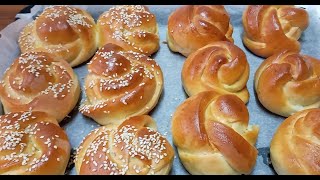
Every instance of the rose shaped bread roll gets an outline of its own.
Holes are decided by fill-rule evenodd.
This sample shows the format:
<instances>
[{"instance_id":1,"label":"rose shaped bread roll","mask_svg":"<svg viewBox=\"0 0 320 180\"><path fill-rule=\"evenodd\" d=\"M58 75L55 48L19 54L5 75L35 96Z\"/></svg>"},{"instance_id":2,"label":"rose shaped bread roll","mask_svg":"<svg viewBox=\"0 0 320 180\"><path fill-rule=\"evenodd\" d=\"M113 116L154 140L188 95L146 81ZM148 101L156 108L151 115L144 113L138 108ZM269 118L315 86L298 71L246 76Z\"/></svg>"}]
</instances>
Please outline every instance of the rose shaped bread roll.
<instances>
[{"instance_id":1,"label":"rose shaped bread roll","mask_svg":"<svg viewBox=\"0 0 320 180\"><path fill-rule=\"evenodd\" d=\"M177 107L172 119L172 130L173 140L178 150L180 159L185 168L193 175L224 174L250 174L255 165L258 152L254 145L258 135L259 127L248 125L249 117L248 111L245 105L237 96L228 94L221 95L213 91L205 91L191 97L184 101L181 105Z\"/></svg>"},{"instance_id":2,"label":"rose shaped bread roll","mask_svg":"<svg viewBox=\"0 0 320 180\"><path fill-rule=\"evenodd\" d=\"M294 52L284 51L267 58L260 66L257 70L255 76L255 88L259 100L264 107L270 111L276 114L287 117L296 112L306 109L320 107L320 61L312 57L306 55L302 55Z\"/></svg>"},{"instance_id":3,"label":"rose shaped bread roll","mask_svg":"<svg viewBox=\"0 0 320 180\"><path fill-rule=\"evenodd\" d=\"M233 32L233 28L231 24L229 15L223 6L219 5L186 5L176 9L169 17L168 21L168 25L167 38L169 48L174 52L178 52L187 57L191 53L204 46L210 43L218 41L226 41L233 42L232 34Z\"/></svg>"},{"instance_id":4,"label":"rose shaped bread roll","mask_svg":"<svg viewBox=\"0 0 320 180\"><path fill-rule=\"evenodd\" d=\"M46 113L37 111L24 111L22 112L15 112L0 116L0 174L15 175L63 175L67 166L69 160L71 148L66 134L62 128L58 124L56 119Z\"/></svg>"},{"instance_id":5,"label":"rose shaped bread roll","mask_svg":"<svg viewBox=\"0 0 320 180\"><path fill-rule=\"evenodd\" d=\"M320 109L308 109L296 113L287 118L278 128L272 139L270 147L270 153L272 164L276 172L281 175L320 175Z\"/></svg>"},{"instance_id":6,"label":"rose shaped bread roll","mask_svg":"<svg viewBox=\"0 0 320 180\"><path fill-rule=\"evenodd\" d=\"M98 46L101 47L108 43L112 43L122 47L124 50L129 51L129 50L145 54L149 56L154 53L159 49L159 44L158 27L155 15L151 13L147 6L135 5L122 5L120 6L116 6L111 8L100 16L97 22L98 33L99 35Z\"/></svg>"},{"instance_id":7,"label":"rose shaped bread roll","mask_svg":"<svg viewBox=\"0 0 320 180\"><path fill-rule=\"evenodd\" d=\"M215 42L201 48L193 53L188 57L184 63L182 71L182 80L185 91L190 96L194 95L200 92L210 90L214 90L222 94L232 94L236 95L246 103L248 102L249 98L249 93L246 86L249 76L249 65L247 61L245 53L239 48L235 45L229 42L221 41L219 42Z\"/></svg>"},{"instance_id":8,"label":"rose shaped bread roll","mask_svg":"<svg viewBox=\"0 0 320 180\"><path fill-rule=\"evenodd\" d=\"M144 115L127 118L120 126L103 126L96 129L89 133L82 142L77 150L75 165L77 173L81 175L85 174L104 175L148 175L152 174L165 175L169 173L173 162L174 152L173 148L165 137L164 137L157 131L155 121L150 116Z\"/></svg>"},{"instance_id":9,"label":"rose shaped bread roll","mask_svg":"<svg viewBox=\"0 0 320 180\"><path fill-rule=\"evenodd\" d=\"M107 44L98 51L89 63L88 68L89 73L85 80L85 90L87 98L81 105L79 109L81 113L92 118L101 125L114 124L121 124L123 119L132 116L145 114L152 110L157 103L163 88L163 76L160 67L154 60L145 55L131 51L126 51L117 45L111 44Z\"/></svg>"},{"instance_id":10,"label":"rose shaped bread roll","mask_svg":"<svg viewBox=\"0 0 320 180\"><path fill-rule=\"evenodd\" d=\"M29 110L30 108L35 111L43 111L54 117L59 122L63 120L74 107L78 101L80 92L79 82L76 75L70 65L65 61L44 52L28 52L19 56L7 70L4 74L2 81L0 81L0 98L3 104L5 113L12 112Z\"/></svg>"},{"instance_id":11,"label":"rose shaped bread roll","mask_svg":"<svg viewBox=\"0 0 320 180\"><path fill-rule=\"evenodd\" d=\"M66 6L49 6L32 22L25 27L21 33L19 39L19 45L22 53L33 51L39 51L48 52L62 59L65 59L73 67L82 63L90 59L90 58L95 52L97 48L97 39L96 26L93 17L85 11L74 7Z\"/></svg>"},{"instance_id":12,"label":"rose shaped bread roll","mask_svg":"<svg viewBox=\"0 0 320 180\"><path fill-rule=\"evenodd\" d=\"M243 14L242 20L244 29L243 42L246 47L253 53L259 56L264 57L268 57L276 53L287 49L287 50L299 52L300 50L300 43L297 41L300 37L302 32L308 27L309 21L308 15L307 11L301 8L290 5L279 5L275 6L265 5L249 5Z\"/></svg>"}]
</instances>

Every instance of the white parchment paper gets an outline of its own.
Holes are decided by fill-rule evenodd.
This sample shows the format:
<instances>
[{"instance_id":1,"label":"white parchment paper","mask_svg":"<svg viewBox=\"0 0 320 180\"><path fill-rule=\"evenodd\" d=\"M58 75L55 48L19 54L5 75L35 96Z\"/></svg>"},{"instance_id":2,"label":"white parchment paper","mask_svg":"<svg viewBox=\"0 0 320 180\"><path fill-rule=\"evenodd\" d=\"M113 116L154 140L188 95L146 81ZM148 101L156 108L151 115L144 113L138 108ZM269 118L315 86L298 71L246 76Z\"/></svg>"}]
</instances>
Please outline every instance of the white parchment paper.
<instances>
[{"instance_id":1,"label":"white parchment paper","mask_svg":"<svg viewBox=\"0 0 320 180\"><path fill-rule=\"evenodd\" d=\"M150 114L157 122L159 131L167 136L168 140L172 143L171 128L171 117L177 106L183 102L187 97L183 89L181 81L181 70L185 58L179 54L173 53L168 49L167 45L161 42L166 40L167 21L169 15L178 5L153 5L148 7L156 16L159 25L160 45L159 51L153 56L161 67L164 75L164 90L158 104ZM256 145L259 151L259 155L254 169L252 174L276 174L269 163L269 144L275 131L284 118L273 114L261 106L255 95L253 84L254 73L263 60L263 59L254 55L245 48L242 43L241 36L243 31L241 17L245 6L239 5L225 6L231 17L231 22L234 27L233 37L236 45L242 49L246 53L248 61L250 65L250 76L248 82L248 87L250 95L250 99L247 105L250 115L250 124L258 124L260 127L260 131ZM35 16L43 10L44 6L38 5L32 8L30 13L17 15L20 19L12 23L0 32L1 36L0 41L0 77L1 79L5 70L20 53L17 41L19 33L25 25L31 22ZM299 40L302 46L301 53L320 59L320 51L319 47L320 41L320 6L316 6L300 5L305 8L309 12L310 20L310 25ZM99 125L89 118L85 117L78 112L78 105L70 114L70 118L66 118L60 125L66 130L73 149L77 147L82 139L93 129ZM80 5L78 7L85 9L93 15L94 19L97 19L99 15L110 8L112 6L106 5L98 5L94 6ZM180 162L177 151L171 174L188 174ZM84 64L74 69L78 76L82 87L84 78L87 74L87 65ZM76 174L74 168L67 174ZM80 99L84 98L83 92Z\"/></svg>"}]
</instances>

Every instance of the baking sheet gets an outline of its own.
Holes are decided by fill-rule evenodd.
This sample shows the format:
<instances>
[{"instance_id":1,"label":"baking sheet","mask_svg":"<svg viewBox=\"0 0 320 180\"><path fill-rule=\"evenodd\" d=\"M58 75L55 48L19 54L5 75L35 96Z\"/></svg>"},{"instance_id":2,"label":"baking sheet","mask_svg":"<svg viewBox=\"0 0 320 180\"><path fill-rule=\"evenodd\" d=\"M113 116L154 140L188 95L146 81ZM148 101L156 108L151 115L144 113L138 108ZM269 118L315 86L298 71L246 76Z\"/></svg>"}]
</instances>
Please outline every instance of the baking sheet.
<instances>
[{"instance_id":1,"label":"baking sheet","mask_svg":"<svg viewBox=\"0 0 320 180\"><path fill-rule=\"evenodd\" d=\"M158 103L154 110L149 113L156 121L160 132L165 135L172 144L171 125L171 118L177 106L183 102L187 97L183 89L181 78L181 70L185 57L176 53L172 53L164 42L166 38L167 22L169 14L177 8L177 5L152 5L148 8L156 15L159 27L160 43L160 48L158 52L152 56L159 63L164 75L164 90ZM269 144L275 131L284 118L273 114L263 108L256 98L253 85L254 73L263 60L250 52L242 45L241 35L243 31L241 17L245 6L241 5L227 5L226 8L231 17L231 22L234 28L233 36L235 44L245 52L250 66L250 76L247 84L250 95L250 99L247 105L250 116L250 124L257 124L261 127L256 145L259 151L259 153L256 164L252 174L256 175L267 174L271 175L275 173L270 164L269 153ZM17 15L20 19L11 24L0 32L1 36L0 41L0 77L1 79L5 70L20 53L17 42L19 33L26 24L32 21L33 18L43 10L44 6L36 5L31 9L31 13ZM78 112L79 102L76 107L60 125L66 130L73 149L77 148L83 138L93 129L99 126L96 122ZM320 55L319 42L320 44L320 6L314 6L302 5L299 7L305 7L309 13L310 19L310 24L308 28L302 35L300 40L302 47L301 53L310 55L319 59ZM107 5L90 6L82 5L78 7L88 10L96 20L100 14L107 10L113 6ZM188 174L180 162L177 152L173 164L171 174ZM74 69L79 79L83 91L84 79L87 74L87 65L83 64ZM76 174L75 167L68 169L67 174ZM85 97L83 92L79 101Z\"/></svg>"}]
</instances>

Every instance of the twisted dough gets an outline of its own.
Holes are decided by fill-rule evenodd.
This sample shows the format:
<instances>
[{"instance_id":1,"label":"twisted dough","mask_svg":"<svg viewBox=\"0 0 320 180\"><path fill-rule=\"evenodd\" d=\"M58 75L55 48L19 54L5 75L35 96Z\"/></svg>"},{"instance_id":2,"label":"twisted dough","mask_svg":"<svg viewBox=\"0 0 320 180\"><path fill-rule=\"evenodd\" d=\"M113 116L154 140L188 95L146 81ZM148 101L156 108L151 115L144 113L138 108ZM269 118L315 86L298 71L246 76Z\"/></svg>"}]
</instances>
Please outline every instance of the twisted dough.
<instances>
[{"instance_id":1,"label":"twisted dough","mask_svg":"<svg viewBox=\"0 0 320 180\"><path fill-rule=\"evenodd\" d=\"M308 27L309 21L308 14L306 10L294 6L284 5L273 6L259 5L249 5L243 14L242 20L244 29L243 42L246 47L256 55L264 57L268 57L278 52L282 51L286 49L292 51L300 52L300 43L297 41L300 37L302 32Z\"/></svg>"},{"instance_id":2,"label":"twisted dough","mask_svg":"<svg viewBox=\"0 0 320 180\"><path fill-rule=\"evenodd\" d=\"M109 127L103 126L92 131L82 142L77 150L75 162L76 169L78 174L112 175L132 175L137 174L142 175L155 174L164 175L170 172L173 161L174 152L173 148L167 140L157 131L155 121L150 116L144 115L129 118L126 120L119 126Z\"/></svg>"},{"instance_id":3,"label":"twisted dough","mask_svg":"<svg viewBox=\"0 0 320 180\"><path fill-rule=\"evenodd\" d=\"M298 112L294 114L288 118L280 125L272 139L270 147L270 153L273 166L277 173L281 175L288 174L308 174L319 175L320 173L320 109L309 109Z\"/></svg>"},{"instance_id":4,"label":"twisted dough","mask_svg":"<svg viewBox=\"0 0 320 180\"><path fill-rule=\"evenodd\" d=\"M87 98L81 105L79 109L81 113L92 118L99 123L104 125L109 124L120 124L123 119L132 116L145 114L152 110L157 103L162 91L163 85L163 76L159 65L153 59L149 58L145 55L131 51L125 51L119 46L112 44L107 44L98 51L88 65L89 73L85 80L85 89Z\"/></svg>"},{"instance_id":5,"label":"twisted dough","mask_svg":"<svg viewBox=\"0 0 320 180\"><path fill-rule=\"evenodd\" d=\"M219 5L187 5L181 7L177 9L169 16L168 23L167 39L169 48L174 52L178 52L182 54L187 57L190 54L200 48L210 43L218 41L228 41L233 43L232 32L233 34L233 28L231 24L229 15L223 6Z\"/></svg>"},{"instance_id":6,"label":"twisted dough","mask_svg":"<svg viewBox=\"0 0 320 180\"><path fill-rule=\"evenodd\" d=\"M0 116L0 174L23 175L38 175L42 174L53 175L63 175L68 164L71 148L66 134L62 128L58 124L56 119L43 112L33 111L25 111L23 112L15 112Z\"/></svg>"},{"instance_id":7,"label":"twisted dough","mask_svg":"<svg viewBox=\"0 0 320 180\"><path fill-rule=\"evenodd\" d=\"M293 52L286 51L273 55L264 61L257 70L255 76L255 87L258 98L262 105L270 111L279 115L287 117L296 112L306 109L320 107L320 61L312 57Z\"/></svg>"},{"instance_id":8,"label":"twisted dough","mask_svg":"<svg viewBox=\"0 0 320 180\"><path fill-rule=\"evenodd\" d=\"M220 95L213 91L205 91L189 98L178 107L172 119L172 132L174 144L177 146L180 159L187 170L192 174L249 174L252 170L255 164L258 152L254 145L258 135L259 127L248 125L249 117L248 111L245 105L237 96L231 95Z\"/></svg>"},{"instance_id":9,"label":"twisted dough","mask_svg":"<svg viewBox=\"0 0 320 180\"><path fill-rule=\"evenodd\" d=\"M100 16L97 22L97 26L99 37L98 43L99 47L101 47L108 43L112 43L120 46L127 51L131 50L132 51L145 54L149 56L154 53L159 49L159 44L158 27L155 15L151 13L147 6L135 5L124 5L120 6L116 6L111 8Z\"/></svg>"},{"instance_id":10,"label":"twisted dough","mask_svg":"<svg viewBox=\"0 0 320 180\"><path fill-rule=\"evenodd\" d=\"M95 52L97 48L97 38L96 27L93 17L85 11L74 7L66 6L51 6L44 9L37 19L26 26L21 33L19 39L19 43L22 53L33 51L40 51L52 53L59 58L64 59L73 67L87 61Z\"/></svg>"},{"instance_id":11,"label":"twisted dough","mask_svg":"<svg viewBox=\"0 0 320 180\"><path fill-rule=\"evenodd\" d=\"M56 118L59 122L63 120L74 107L79 99L80 91L79 82L76 75L70 65L65 61L44 52L28 52L19 56L6 71L0 84L0 98L3 104L5 113L12 112L29 110L30 108L35 111L43 111Z\"/></svg>"},{"instance_id":12,"label":"twisted dough","mask_svg":"<svg viewBox=\"0 0 320 180\"><path fill-rule=\"evenodd\" d=\"M229 42L224 42L215 42L201 48L193 53L188 57L184 63L182 71L182 80L185 91L190 96L194 95L200 92L210 90L214 90L222 94L232 94L236 95L246 103L248 102L249 98L249 93L246 86L249 76L249 66L246 57L245 53L239 48L233 44Z\"/></svg>"}]
</instances>

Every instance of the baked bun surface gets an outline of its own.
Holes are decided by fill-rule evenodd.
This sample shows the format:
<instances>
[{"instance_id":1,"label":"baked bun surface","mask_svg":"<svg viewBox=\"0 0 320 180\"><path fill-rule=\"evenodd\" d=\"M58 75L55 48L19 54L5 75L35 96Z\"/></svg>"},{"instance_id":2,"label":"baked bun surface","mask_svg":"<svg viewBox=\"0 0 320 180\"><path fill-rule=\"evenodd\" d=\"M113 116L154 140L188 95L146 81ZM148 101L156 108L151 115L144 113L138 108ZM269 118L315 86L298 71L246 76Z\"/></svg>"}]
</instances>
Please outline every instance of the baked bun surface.
<instances>
[{"instance_id":1,"label":"baked bun surface","mask_svg":"<svg viewBox=\"0 0 320 180\"><path fill-rule=\"evenodd\" d=\"M163 77L161 69L154 59L150 58L146 55L131 51L126 51L119 46L112 44L106 44L104 47L100 48L89 63L88 68L89 72L85 79L85 84L86 100L83 101L79 109L81 113L92 118L101 125L114 124L121 124L123 120L128 117L145 114L152 110L156 105L160 97L163 87Z\"/></svg>"},{"instance_id":2,"label":"baked bun surface","mask_svg":"<svg viewBox=\"0 0 320 180\"><path fill-rule=\"evenodd\" d=\"M80 88L78 78L69 64L64 60L45 52L28 52L21 55L13 61L12 65L4 73L2 81L0 81L0 98L4 108L5 113L20 111L28 111L30 108L34 111L40 111L45 112L54 117L60 122L68 115L75 106L78 101L80 94Z\"/></svg>"},{"instance_id":3,"label":"baked bun surface","mask_svg":"<svg viewBox=\"0 0 320 180\"><path fill-rule=\"evenodd\" d=\"M287 117L296 112L301 110L320 107L320 60L314 58L310 56L300 54L295 52L284 51L268 58L260 65L255 74L255 90L256 90L258 99L265 108L274 113L282 116Z\"/></svg>"},{"instance_id":4,"label":"baked bun surface","mask_svg":"<svg viewBox=\"0 0 320 180\"><path fill-rule=\"evenodd\" d=\"M149 56L159 50L159 44L158 27L155 15L151 12L147 6L137 5L119 5L111 8L107 11L102 14L97 21L97 27L99 36L98 45L99 47L103 47L105 44L112 43L122 47L125 51L132 51L148 55Z\"/></svg>"},{"instance_id":5,"label":"baked bun surface","mask_svg":"<svg viewBox=\"0 0 320 180\"><path fill-rule=\"evenodd\" d=\"M233 43L232 32L233 34L233 28L230 22L230 17L228 13L222 5L186 5L176 9L168 18L168 24L167 39L169 48L174 52L178 52L187 57L190 54L200 48L210 43L218 41L228 41Z\"/></svg>"},{"instance_id":6,"label":"baked bun surface","mask_svg":"<svg viewBox=\"0 0 320 180\"><path fill-rule=\"evenodd\" d=\"M309 109L307 110L300 111L292 115L282 122L282 123L278 128L272 139L270 147L270 155L273 167L278 174L283 175L320 175L320 109Z\"/></svg>"},{"instance_id":7,"label":"baked bun surface","mask_svg":"<svg viewBox=\"0 0 320 180\"><path fill-rule=\"evenodd\" d=\"M77 173L81 175L88 175L92 174L97 175L149 175L153 174L164 175L169 174L173 162L174 154L173 148L165 137L164 137L157 131L155 121L150 116L144 115L127 118L120 126L103 126L96 129L87 135L78 148L75 163Z\"/></svg>"},{"instance_id":8,"label":"baked bun surface","mask_svg":"<svg viewBox=\"0 0 320 180\"><path fill-rule=\"evenodd\" d=\"M244 34L242 38L244 45L253 53L259 56L264 57L268 57L274 54L282 51L287 49L287 50L299 52L300 50L300 44L298 40L304 30L308 27L309 21L308 14L306 10L292 5L249 5L243 14L242 20L244 29Z\"/></svg>"},{"instance_id":9,"label":"baked bun surface","mask_svg":"<svg viewBox=\"0 0 320 180\"><path fill-rule=\"evenodd\" d=\"M65 132L58 124L56 119L46 113L37 111L25 111L21 112L15 112L0 116L0 174L5 175L64 175L69 160L71 147Z\"/></svg>"},{"instance_id":10,"label":"baked bun surface","mask_svg":"<svg viewBox=\"0 0 320 180\"><path fill-rule=\"evenodd\" d=\"M59 58L64 59L73 67L78 65L90 59L90 58L95 52L97 48L97 35L95 22L91 15L87 12L78 8L67 6L62 6L58 5L56 6L50 6L44 9L44 11L32 22L25 27L20 34L18 42L22 53L33 51L41 51L51 53Z\"/></svg>"},{"instance_id":11,"label":"baked bun surface","mask_svg":"<svg viewBox=\"0 0 320 180\"><path fill-rule=\"evenodd\" d=\"M249 65L247 61L245 53L239 48L235 45L229 42L223 41L212 43L201 48L196 51L189 56L184 63L182 70L182 80L184 88L187 94L191 96L204 91L213 90L222 94L232 94L236 95L246 103L248 102L249 98L249 93L246 86L249 76Z\"/></svg>"},{"instance_id":12,"label":"baked bun surface","mask_svg":"<svg viewBox=\"0 0 320 180\"><path fill-rule=\"evenodd\" d=\"M189 98L177 107L172 119L172 129L173 141L178 150L179 156L182 163L189 173L195 175L224 174L230 175L233 174L250 174L255 165L258 152L254 145L258 137L259 127L249 125L249 114L246 106L237 96L228 94L221 95L213 91L205 91Z\"/></svg>"}]
</instances>

